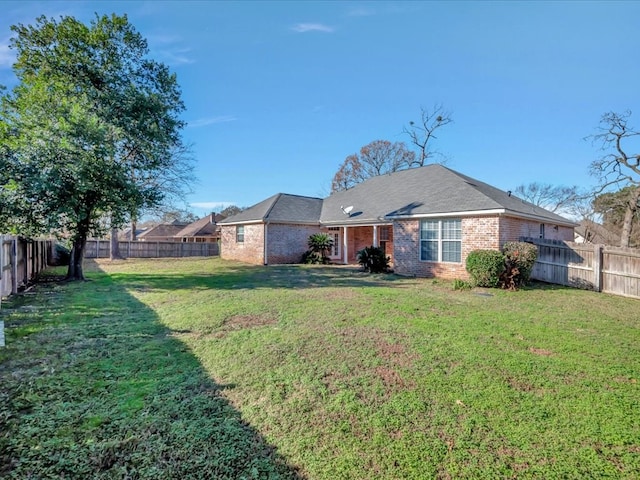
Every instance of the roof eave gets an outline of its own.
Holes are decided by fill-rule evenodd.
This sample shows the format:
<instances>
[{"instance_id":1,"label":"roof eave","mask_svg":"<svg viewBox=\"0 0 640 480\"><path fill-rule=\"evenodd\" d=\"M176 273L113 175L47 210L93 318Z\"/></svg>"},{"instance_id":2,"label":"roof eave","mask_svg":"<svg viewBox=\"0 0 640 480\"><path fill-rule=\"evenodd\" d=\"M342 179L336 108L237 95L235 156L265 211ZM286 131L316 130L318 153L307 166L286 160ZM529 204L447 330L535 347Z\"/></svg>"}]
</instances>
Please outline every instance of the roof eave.
<instances>
[{"instance_id":1,"label":"roof eave","mask_svg":"<svg viewBox=\"0 0 640 480\"><path fill-rule=\"evenodd\" d=\"M391 215L387 215L385 218L393 220L412 219L427 218L450 217L476 216L495 215L502 215L506 213L506 209L493 209L483 210L465 211L449 212L427 213L411 214Z\"/></svg>"},{"instance_id":2,"label":"roof eave","mask_svg":"<svg viewBox=\"0 0 640 480\"><path fill-rule=\"evenodd\" d=\"M218 223L220 227L227 226L243 225L252 224L279 224L300 225L304 225L321 226L320 222L316 221L294 221L271 219L260 219L258 220L253 220Z\"/></svg>"},{"instance_id":3,"label":"roof eave","mask_svg":"<svg viewBox=\"0 0 640 480\"><path fill-rule=\"evenodd\" d=\"M265 223L265 219L254 219L250 220L242 220L230 222L219 222L218 225L222 227L227 226L245 225L250 224L256 224Z\"/></svg>"},{"instance_id":4,"label":"roof eave","mask_svg":"<svg viewBox=\"0 0 640 480\"><path fill-rule=\"evenodd\" d=\"M554 219L540 216L508 210L505 211L505 215L509 216L540 221L544 223L560 225L574 228L580 224L571 221L567 219Z\"/></svg>"},{"instance_id":5,"label":"roof eave","mask_svg":"<svg viewBox=\"0 0 640 480\"><path fill-rule=\"evenodd\" d=\"M578 224L569 220L563 219L554 219L533 214L528 214L502 208L500 209L493 209L469 211L431 213L404 215L389 215L385 218L395 220L410 219L429 218L460 217L479 216L495 215L504 216L509 216L526 219L539 221L543 223L554 224L571 227L577 226Z\"/></svg>"},{"instance_id":6,"label":"roof eave","mask_svg":"<svg viewBox=\"0 0 640 480\"><path fill-rule=\"evenodd\" d=\"M339 221L321 221L320 224L323 227L329 227L344 226L349 227L354 226L362 226L385 225L391 225L392 221L387 218L383 218L379 219L370 219L358 221L347 221L343 220Z\"/></svg>"}]
</instances>

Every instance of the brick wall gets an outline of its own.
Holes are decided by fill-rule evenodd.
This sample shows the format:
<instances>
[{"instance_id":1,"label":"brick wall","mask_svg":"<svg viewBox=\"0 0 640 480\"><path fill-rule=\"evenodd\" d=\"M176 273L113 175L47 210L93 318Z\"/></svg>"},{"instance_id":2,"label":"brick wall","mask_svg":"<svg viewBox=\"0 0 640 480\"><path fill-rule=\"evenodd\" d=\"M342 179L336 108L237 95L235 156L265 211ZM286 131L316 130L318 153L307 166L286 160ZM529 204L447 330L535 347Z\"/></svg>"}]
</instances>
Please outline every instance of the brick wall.
<instances>
[{"instance_id":1,"label":"brick wall","mask_svg":"<svg viewBox=\"0 0 640 480\"><path fill-rule=\"evenodd\" d=\"M527 220L510 217L500 217L500 246L509 241L518 241L520 237L540 238L540 223L532 220ZM544 229L544 238L549 240L574 241L574 232L572 227L558 226L554 224L546 223Z\"/></svg>"},{"instance_id":2,"label":"brick wall","mask_svg":"<svg viewBox=\"0 0 640 480\"><path fill-rule=\"evenodd\" d=\"M308 240L311 235L320 232L319 226L276 224L269 224L267 227L267 242L268 246L267 257L267 263L272 264L300 263L302 255L308 250Z\"/></svg>"},{"instance_id":3,"label":"brick wall","mask_svg":"<svg viewBox=\"0 0 640 480\"><path fill-rule=\"evenodd\" d=\"M499 250L506 241L517 241L521 236L538 237L540 232L540 223L538 222L510 217L488 216L462 218L461 224L462 230L461 263L451 263L425 262L420 260L420 251L419 220L404 220L395 222L393 235L395 246L394 269L397 274L424 277L435 277L451 279L469 279L465 268L466 258L471 251L477 249L492 249ZM557 231L554 224L546 224L545 229L545 238L568 241L573 241L573 228L558 226Z\"/></svg>"},{"instance_id":4,"label":"brick wall","mask_svg":"<svg viewBox=\"0 0 640 480\"><path fill-rule=\"evenodd\" d=\"M221 226L221 258L231 260L235 260L260 265L264 264L264 258L263 254L264 248L264 224L248 224L244 226L244 242L240 243L236 242L236 226Z\"/></svg>"},{"instance_id":5,"label":"brick wall","mask_svg":"<svg viewBox=\"0 0 640 480\"><path fill-rule=\"evenodd\" d=\"M466 256L474 249L500 249L506 241L516 241L521 237L538 237L540 233L540 223L534 221L502 216L487 216L462 218L462 257L460 263L444 263L420 261L419 220L406 220L394 222L391 238L387 245L395 273L412 276L468 279L468 275L465 268ZM309 236L322 230L317 226L270 224L268 228L268 251L267 259L269 264L299 263L302 255L308 248L307 244ZM245 225L245 243L236 243L236 226L222 226L221 233L222 242L221 257L255 264L264 264L264 224ZM356 263L356 252L373 244L373 226L347 227L348 263ZM545 224L545 239L573 241L573 228Z\"/></svg>"}]
</instances>

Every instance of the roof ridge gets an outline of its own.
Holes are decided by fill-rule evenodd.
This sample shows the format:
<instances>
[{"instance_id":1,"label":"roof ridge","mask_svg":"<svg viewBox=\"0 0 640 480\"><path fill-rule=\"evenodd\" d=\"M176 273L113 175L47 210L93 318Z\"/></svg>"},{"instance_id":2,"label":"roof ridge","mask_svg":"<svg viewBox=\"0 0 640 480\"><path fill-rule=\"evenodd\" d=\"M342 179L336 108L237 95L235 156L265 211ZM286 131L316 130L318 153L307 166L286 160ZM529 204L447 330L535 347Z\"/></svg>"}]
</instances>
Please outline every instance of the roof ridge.
<instances>
[{"instance_id":1,"label":"roof ridge","mask_svg":"<svg viewBox=\"0 0 640 480\"><path fill-rule=\"evenodd\" d=\"M278 195L282 196L283 195L295 197L313 199L317 199L322 200L325 198L321 197L317 197L305 195L298 194L284 193L279 193Z\"/></svg>"},{"instance_id":2,"label":"roof ridge","mask_svg":"<svg viewBox=\"0 0 640 480\"><path fill-rule=\"evenodd\" d=\"M267 211L264 215L263 218L264 220L268 219L269 216L275 206L280 199L285 194L281 193L279 193L274 196L275 197L273 201Z\"/></svg>"}]
</instances>

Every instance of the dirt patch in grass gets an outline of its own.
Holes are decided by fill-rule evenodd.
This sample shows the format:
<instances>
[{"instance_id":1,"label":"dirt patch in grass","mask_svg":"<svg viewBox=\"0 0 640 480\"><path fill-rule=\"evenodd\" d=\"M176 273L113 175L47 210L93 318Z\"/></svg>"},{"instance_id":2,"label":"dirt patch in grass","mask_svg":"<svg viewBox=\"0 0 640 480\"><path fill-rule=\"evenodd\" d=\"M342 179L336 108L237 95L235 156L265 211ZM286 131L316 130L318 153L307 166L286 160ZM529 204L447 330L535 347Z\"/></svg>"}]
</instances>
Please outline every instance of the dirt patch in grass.
<instances>
[{"instance_id":1,"label":"dirt patch in grass","mask_svg":"<svg viewBox=\"0 0 640 480\"><path fill-rule=\"evenodd\" d=\"M403 379L396 370L385 366L380 366L375 369L376 374L382 381L385 387L385 393L387 397L394 393L407 389L413 389L415 386L415 382Z\"/></svg>"},{"instance_id":2,"label":"dirt patch in grass","mask_svg":"<svg viewBox=\"0 0 640 480\"><path fill-rule=\"evenodd\" d=\"M536 355L543 356L552 356L554 353L551 351L544 349L530 347L528 351Z\"/></svg>"},{"instance_id":3,"label":"dirt patch in grass","mask_svg":"<svg viewBox=\"0 0 640 480\"><path fill-rule=\"evenodd\" d=\"M187 337L197 339L224 338L231 332L242 330L264 327L270 325L278 324L277 318L267 315L257 315L245 314L243 315L234 315L225 320L221 326L214 331L209 333L205 333L197 331L187 330L174 330L171 335L177 337Z\"/></svg>"},{"instance_id":4,"label":"dirt patch in grass","mask_svg":"<svg viewBox=\"0 0 640 480\"><path fill-rule=\"evenodd\" d=\"M277 323L277 319L269 316L261 315L234 315L225 321L223 325L225 330L232 330L252 328L260 327Z\"/></svg>"},{"instance_id":5,"label":"dirt patch in grass","mask_svg":"<svg viewBox=\"0 0 640 480\"><path fill-rule=\"evenodd\" d=\"M416 383L407 376L406 370L411 369L419 359L419 355L412 353L404 342L408 341L405 335L395 332L390 332L369 326L350 326L334 331L330 334L309 343L314 347L305 351L304 356L309 363L317 363L321 355L325 362L327 358L341 359L325 371L321 381L331 394L366 385L375 390L369 391L367 403L376 403L388 399L395 393L405 390L412 390Z\"/></svg>"},{"instance_id":6,"label":"dirt patch in grass","mask_svg":"<svg viewBox=\"0 0 640 480\"><path fill-rule=\"evenodd\" d=\"M378 356L386 362L405 368L409 368L413 366L415 361L420 357L416 354L409 353L405 344L401 343L390 343L381 339L376 345L376 351Z\"/></svg>"}]
</instances>

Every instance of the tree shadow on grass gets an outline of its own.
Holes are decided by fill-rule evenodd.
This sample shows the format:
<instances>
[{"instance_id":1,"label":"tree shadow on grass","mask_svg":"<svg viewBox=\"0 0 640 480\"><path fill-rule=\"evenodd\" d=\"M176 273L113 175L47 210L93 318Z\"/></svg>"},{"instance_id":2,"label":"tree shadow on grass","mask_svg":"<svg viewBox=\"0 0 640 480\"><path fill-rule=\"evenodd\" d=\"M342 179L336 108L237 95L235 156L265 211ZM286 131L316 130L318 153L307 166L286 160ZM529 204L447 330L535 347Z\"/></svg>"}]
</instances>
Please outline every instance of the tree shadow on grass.
<instances>
[{"instance_id":1,"label":"tree shadow on grass","mask_svg":"<svg viewBox=\"0 0 640 480\"><path fill-rule=\"evenodd\" d=\"M392 274L369 274L355 267L317 266L286 265L268 266L244 265L233 263L219 264L208 273L181 274L171 273L139 273L113 274L120 285L134 289L138 288L166 290L183 289L238 289L279 288L294 289L333 287L333 288L391 286L400 279L407 280Z\"/></svg>"},{"instance_id":2,"label":"tree shadow on grass","mask_svg":"<svg viewBox=\"0 0 640 480\"><path fill-rule=\"evenodd\" d=\"M173 337L168 329L160 324L154 312L127 293L125 288L107 276L100 276L88 283L39 285L31 295L18 296L5 303L0 314L7 327L7 346L0 353L0 478L18 478L239 479L298 479L303 478L241 415L223 396L224 389L234 387L216 384L185 345Z\"/></svg>"}]
</instances>

